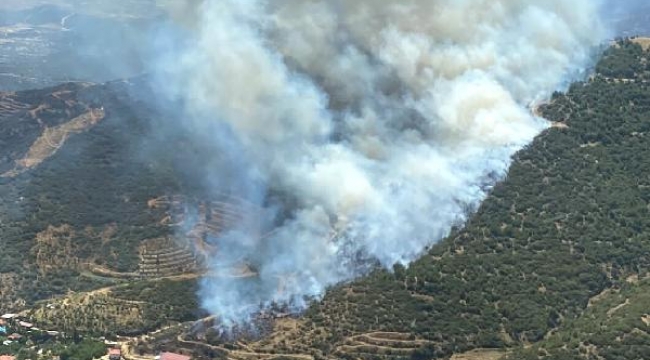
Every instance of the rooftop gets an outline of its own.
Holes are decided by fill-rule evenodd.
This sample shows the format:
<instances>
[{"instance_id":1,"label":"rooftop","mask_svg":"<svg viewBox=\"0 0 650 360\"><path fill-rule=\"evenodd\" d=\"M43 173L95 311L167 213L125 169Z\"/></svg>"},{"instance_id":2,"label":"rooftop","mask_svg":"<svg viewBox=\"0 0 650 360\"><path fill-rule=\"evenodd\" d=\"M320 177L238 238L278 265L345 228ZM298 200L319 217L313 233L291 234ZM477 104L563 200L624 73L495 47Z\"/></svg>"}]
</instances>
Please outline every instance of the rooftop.
<instances>
[{"instance_id":1,"label":"rooftop","mask_svg":"<svg viewBox=\"0 0 650 360\"><path fill-rule=\"evenodd\" d=\"M26 328L32 328L34 325L33 324L28 322L21 321L20 320L19 325Z\"/></svg>"},{"instance_id":2,"label":"rooftop","mask_svg":"<svg viewBox=\"0 0 650 360\"><path fill-rule=\"evenodd\" d=\"M190 357L185 355L178 354L169 352L164 352L160 354L160 360L190 360Z\"/></svg>"}]
</instances>

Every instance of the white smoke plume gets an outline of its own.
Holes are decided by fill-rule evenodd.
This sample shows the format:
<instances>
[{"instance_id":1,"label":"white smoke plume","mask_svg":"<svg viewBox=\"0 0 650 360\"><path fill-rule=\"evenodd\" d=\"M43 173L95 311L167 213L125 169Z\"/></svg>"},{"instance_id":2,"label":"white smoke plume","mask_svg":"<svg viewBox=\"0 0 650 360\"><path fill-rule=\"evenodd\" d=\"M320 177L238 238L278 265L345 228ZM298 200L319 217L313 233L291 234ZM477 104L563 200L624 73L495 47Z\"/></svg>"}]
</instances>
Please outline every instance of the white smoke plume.
<instances>
[{"instance_id":1,"label":"white smoke plume","mask_svg":"<svg viewBox=\"0 0 650 360\"><path fill-rule=\"evenodd\" d=\"M237 164L226 169L214 168L215 187L221 186L219 174L241 171L240 181L257 192L269 192L291 200L276 206L283 208L283 217L276 217L275 232L262 240L245 223L214 241L220 252L210 261L215 269L234 261L245 260L254 263L259 276L246 280L209 277L203 280L201 295L204 307L228 324L247 322L260 306L285 305L300 310L307 299L321 296L327 287L360 275L373 260L389 268L396 263L408 264L443 237L484 199L491 186L506 174L512 155L545 129L548 123L532 114L529 106L546 98L573 77L581 76L594 48L606 37L599 20L598 0L204 0L182 9L177 16L193 15L186 28L192 38L189 47L165 62L165 88L186 103L188 120L184 124L202 134L238 144L223 150Z\"/></svg>"}]
</instances>

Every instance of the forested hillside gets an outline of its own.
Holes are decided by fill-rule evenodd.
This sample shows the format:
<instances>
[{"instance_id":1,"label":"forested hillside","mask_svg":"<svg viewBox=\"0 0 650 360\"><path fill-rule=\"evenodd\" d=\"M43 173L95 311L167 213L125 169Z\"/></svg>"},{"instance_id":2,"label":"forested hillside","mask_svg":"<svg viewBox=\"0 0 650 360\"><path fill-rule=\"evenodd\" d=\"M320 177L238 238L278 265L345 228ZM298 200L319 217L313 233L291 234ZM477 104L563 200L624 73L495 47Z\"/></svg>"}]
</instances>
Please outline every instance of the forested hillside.
<instances>
[{"instance_id":1,"label":"forested hillside","mask_svg":"<svg viewBox=\"0 0 650 360\"><path fill-rule=\"evenodd\" d=\"M566 352L577 358L628 359L650 358L650 329L639 317L650 312L641 290L625 280L647 277L650 257L650 88L646 80L650 55L637 44L625 41L612 47L597 67L598 73L587 82L573 84L566 94L556 93L551 102L540 109L544 116L553 122L553 126L517 155L507 179L499 184L465 228L432 248L427 255L407 269L396 266L393 272L378 271L368 278L331 291L323 301L310 309L304 332L320 329L326 335L319 339L301 339L327 354L336 354L336 345L351 335L376 331L393 331L432 341L411 355L415 358L445 357L475 348L505 348L542 341L552 330L558 333L534 349L556 346L548 352L531 350L511 358L541 358L568 359ZM625 311L601 317L602 309L628 295L631 302L643 302L632 316L619 318ZM589 301L605 291L622 287L622 294L585 312ZM341 356L373 358L373 353L387 353L377 348L337 354ZM568 335L576 345L558 356L558 340ZM616 330L602 330L612 322L617 324ZM600 350L602 344L610 344L608 348Z\"/></svg>"},{"instance_id":2,"label":"forested hillside","mask_svg":"<svg viewBox=\"0 0 650 360\"><path fill-rule=\"evenodd\" d=\"M632 41L621 41L607 50L589 80L572 85L566 93L558 93L538 111L554 124L517 155L507 178L498 185L463 229L458 229L408 268L397 266L391 271L376 271L367 278L331 289L323 300L313 304L301 320L279 320L276 331L258 342L229 344L217 349L234 349L245 357L253 353L308 354L320 358L374 359L379 358L443 359L475 349L486 359L597 359L650 359L650 304L648 300L650 257L650 131L650 53ZM182 194L191 199L205 193L188 170L205 161L199 154L215 154L206 144L189 143L182 133L164 134L165 143L150 136L152 128L174 114L154 112L145 100L144 85L136 80L98 85L72 85L40 91L4 94L5 107L0 117L0 165L5 176L0 178L0 287L0 305L20 307L68 291L112 286L108 291L78 296L88 308L57 307L51 313L43 306L32 312L47 325L131 334L167 325L163 317L180 322L202 316L191 293L180 297L173 294L196 291L192 278L117 285L122 280L106 278L87 272L86 261L111 271L131 272L137 268L137 248L144 240L169 234L170 228L161 223L162 213L148 202L163 195ZM105 115L82 130L67 131L57 151L34 152L48 157L27 171L9 172L51 128L66 124L88 112ZM212 334L203 339L221 347L226 339ZM51 98L53 93L69 90L64 100ZM47 103L42 117L31 112ZM98 317L107 319L108 325L96 324ZM111 306L103 313L97 304ZM133 317L116 318L121 311Z\"/></svg>"},{"instance_id":3,"label":"forested hillside","mask_svg":"<svg viewBox=\"0 0 650 360\"><path fill-rule=\"evenodd\" d=\"M172 117L171 112L164 115L156 111L146 99L152 97L142 78L128 82L120 81L103 85L69 84L42 90L2 94L0 113L0 245L0 302L1 310L19 309L37 300L63 294L70 290L84 290L106 285L107 279L87 273L90 267L99 267L107 271L132 272L138 269L138 248L144 240L172 234L169 225L161 223L165 209L148 207L148 201L161 196L183 192L190 197L198 188L178 167L192 157L201 162L195 152L197 144L187 143L179 132L165 137L163 141L152 137L154 124L159 127Z\"/></svg>"},{"instance_id":4,"label":"forested hillside","mask_svg":"<svg viewBox=\"0 0 650 360\"><path fill-rule=\"evenodd\" d=\"M606 359L626 360L647 359L650 352L650 279L639 280L636 276L631 276L627 282L604 292L593 299L581 316L576 319L569 319L558 329L550 334L542 341L530 347L517 349L505 359L535 360L540 358L558 360Z\"/></svg>"}]
</instances>

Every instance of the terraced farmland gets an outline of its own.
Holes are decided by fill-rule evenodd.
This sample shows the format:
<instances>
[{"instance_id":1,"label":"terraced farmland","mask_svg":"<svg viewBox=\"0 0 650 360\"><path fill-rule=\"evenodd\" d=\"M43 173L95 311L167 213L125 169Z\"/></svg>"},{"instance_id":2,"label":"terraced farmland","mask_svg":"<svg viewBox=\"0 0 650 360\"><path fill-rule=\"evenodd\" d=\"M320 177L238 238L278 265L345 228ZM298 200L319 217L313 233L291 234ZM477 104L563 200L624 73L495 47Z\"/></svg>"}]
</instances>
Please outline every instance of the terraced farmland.
<instances>
[{"instance_id":1,"label":"terraced farmland","mask_svg":"<svg viewBox=\"0 0 650 360\"><path fill-rule=\"evenodd\" d=\"M419 349L434 343L426 340L418 339L413 334L392 332L372 332L364 334L352 336L346 339L343 344L337 347L335 354L342 356L347 355L348 357L363 358L371 357L377 355L393 357L410 357Z\"/></svg>"},{"instance_id":2,"label":"terraced farmland","mask_svg":"<svg viewBox=\"0 0 650 360\"><path fill-rule=\"evenodd\" d=\"M168 277L188 273L193 273L197 271L198 267L194 253L188 246L182 246L178 244L170 237L145 240L141 246L140 251L140 258L139 273L142 278L157 278Z\"/></svg>"}]
</instances>

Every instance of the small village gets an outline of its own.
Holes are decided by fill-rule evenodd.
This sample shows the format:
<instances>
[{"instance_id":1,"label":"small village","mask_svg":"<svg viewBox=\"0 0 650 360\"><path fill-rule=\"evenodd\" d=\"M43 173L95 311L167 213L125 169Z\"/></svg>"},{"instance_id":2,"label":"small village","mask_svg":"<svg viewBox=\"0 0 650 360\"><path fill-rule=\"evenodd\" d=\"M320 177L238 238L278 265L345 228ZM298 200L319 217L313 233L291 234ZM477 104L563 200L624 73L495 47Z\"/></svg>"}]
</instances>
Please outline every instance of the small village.
<instances>
[{"instance_id":1,"label":"small village","mask_svg":"<svg viewBox=\"0 0 650 360\"><path fill-rule=\"evenodd\" d=\"M122 350L121 343L104 338L91 338L75 332L71 334L49 329L41 329L24 316L19 314L8 313L0 316L0 360L90 360L94 359L109 360L191 360L191 356L169 352L162 352L150 358L139 356L130 357Z\"/></svg>"}]
</instances>

